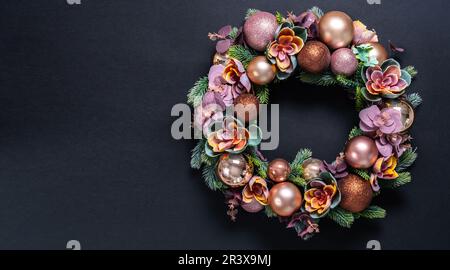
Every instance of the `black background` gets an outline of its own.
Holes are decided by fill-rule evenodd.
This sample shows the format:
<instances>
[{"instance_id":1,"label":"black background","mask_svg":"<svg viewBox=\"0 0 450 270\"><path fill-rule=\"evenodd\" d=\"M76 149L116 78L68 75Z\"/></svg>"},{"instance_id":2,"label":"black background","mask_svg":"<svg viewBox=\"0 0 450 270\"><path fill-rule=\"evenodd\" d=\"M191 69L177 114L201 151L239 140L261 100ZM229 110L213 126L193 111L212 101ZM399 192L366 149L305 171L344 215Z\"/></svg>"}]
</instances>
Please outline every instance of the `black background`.
<instances>
[{"instance_id":1,"label":"black background","mask_svg":"<svg viewBox=\"0 0 450 270\"><path fill-rule=\"evenodd\" d=\"M0 4L0 249L64 249L68 239L80 240L83 249L365 249L367 240L378 239L384 249L450 249L449 188L448 166L449 108L449 22L450 1L393 1L381 0L381 5L369 5L365 0L279 1L215 1L199 0L181 1L83 0L81 5L68 5L65 0L40 1L2 0ZM294 231L285 229L276 219L268 219L262 214L252 215L241 212L236 223L228 221L222 195L207 190L199 173L190 169L189 162L193 141L175 141L170 135L170 110L174 104L185 102L186 93L199 76L207 75L215 45L207 39L207 34L227 24L240 25L247 8L300 12L317 4L324 10L342 10L377 30L384 45L390 40L407 50L399 59L403 65L414 64L421 74L408 91L420 92L425 101L418 111L412 134L420 156L412 170L413 183L394 191L384 191L375 202L388 210L387 219L377 221L358 220L350 231L327 220L321 223L321 233L306 243L298 239ZM332 160L341 149L349 130L357 123L357 115L342 89L310 87L291 80L272 90L271 103L280 103L280 145L277 150L265 153L269 158L282 157L291 160L299 148L310 147L318 158Z\"/></svg>"}]
</instances>

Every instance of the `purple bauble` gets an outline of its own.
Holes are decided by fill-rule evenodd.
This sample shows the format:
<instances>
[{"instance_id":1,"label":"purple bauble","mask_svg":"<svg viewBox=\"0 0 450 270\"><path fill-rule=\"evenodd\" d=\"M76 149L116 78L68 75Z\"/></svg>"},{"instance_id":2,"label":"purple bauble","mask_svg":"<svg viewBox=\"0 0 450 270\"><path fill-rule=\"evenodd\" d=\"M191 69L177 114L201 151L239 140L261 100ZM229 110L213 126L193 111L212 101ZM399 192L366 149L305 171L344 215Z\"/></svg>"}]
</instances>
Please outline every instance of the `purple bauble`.
<instances>
[{"instance_id":1,"label":"purple bauble","mask_svg":"<svg viewBox=\"0 0 450 270\"><path fill-rule=\"evenodd\" d=\"M241 206L245 211L252 213L256 213L264 209L264 206L259 203L256 199L254 199L249 203L242 203Z\"/></svg>"},{"instance_id":2,"label":"purple bauble","mask_svg":"<svg viewBox=\"0 0 450 270\"><path fill-rule=\"evenodd\" d=\"M266 12L259 11L249 17L246 21L243 28L244 37L247 44L254 49L258 51L265 51L266 47L274 38L275 33L278 27L277 19L273 14Z\"/></svg>"},{"instance_id":3,"label":"purple bauble","mask_svg":"<svg viewBox=\"0 0 450 270\"><path fill-rule=\"evenodd\" d=\"M351 76L352 75L356 72L358 66L358 62L355 55L354 54L351 49L346 48L342 48L337 50L331 55L331 69L334 74L339 75Z\"/></svg>"}]
</instances>

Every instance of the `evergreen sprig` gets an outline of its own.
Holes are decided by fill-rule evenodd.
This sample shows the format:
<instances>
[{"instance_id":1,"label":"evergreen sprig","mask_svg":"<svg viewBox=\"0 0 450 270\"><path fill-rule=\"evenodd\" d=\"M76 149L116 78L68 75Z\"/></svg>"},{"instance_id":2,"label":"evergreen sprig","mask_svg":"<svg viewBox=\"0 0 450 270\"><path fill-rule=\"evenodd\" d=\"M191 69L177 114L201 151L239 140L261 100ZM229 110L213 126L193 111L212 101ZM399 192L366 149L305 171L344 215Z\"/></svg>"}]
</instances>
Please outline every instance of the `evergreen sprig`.
<instances>
[{"instance_id":1,"label":"evergreen sprig","mask_svg":"<svg viewBox=\"0 0 450 270\"><path fill-rule=\"evenodd\" d=\"M301 167L303 162L308 159L311 158L312 155L312 151L309 149L300 149L293 160L290 165L292 169Z\"/></svg>"},{"instance_id":2,"label":"evergreen sprig","mask_svg":"<svg viewBox=\"0 0 450 270\"><path fill-rule=\"evenodd\" d=\"M309 84L321 86L330 86L337 85L338 83L334 75L330 73L316 74L304 72L301 72L299 76L297 77L303 82Z\"/></svg>"},{"instance_id":3,"label":"evergreen sprig","mask_svg":"<svg viewBox=\"0 0 450 270\"><path fill-rule=\"evenodd\" d=\"M276 11L275 16L278 24L282 24L283 23L285 19L282 14L278 11Z\"/></svg>"},{"instance_id":4,"label":"evergreen sprig","mask_svg":"<svg viewBox=\"0 0 450 270\"><path fill-rule=\"evenodd\" d=\"M194 107L196 107L201 104L204 93L205 94L208 89L208 77L206 76L201 78L200 78L189 91L187 97L187 102Z\"/></svg>"},{"instance_id":5,"label":"evergreen sprig","mask_svg":"<svg viewBox=\"0 0 450 270\"><path fill-rule=\"evenodd\" d=\"M273 211L269 205L266 205L265 207L265 211L264 211L267 217L271 218L276 217L277 217L277 214Z\"/></svg>"},{"instance_id":6,"label":"evergreen sprig","mask_svg":"<svg viewBox=\"0 0 450 270\"><path fill-rule=\"evenodd\" d=\"M374 205L371 206L359 213L355 213L353 214L355 218L361 218L359 217L370 219L381 219L386 217L386 210L378 206Z\"/></svg>"},{"instance_id":7,"label":"evergreen sprig","mask_svg":"<svg viewBox=\"0 0 450 270\"><path fill-rule=\"evenodd\" d=\"M360 128L355 126L350 132L348 138L349 140L357 136L359 136L363 134L363 132Z\"/></svg>"},{"instance_id":8,"label":"evergreen sprig","mask_svg":"<svg viewBox=\"0 0 450 270\"><path fill-rule=\"evenodd\" d=\"M324 13L319 7L315 6L311 8L310 7L310 11L319 19L324 15Z\"/></svg>"},{"instance_id":9,"label":"evergreen sprig","mask_svg":"<svg viewBox=\"0 0 450 270\"><path fill-rule=\"evenodd\" d=\"M358 175L365 180L370 180L370 172L368 170L362 169L358 169L352 168L349 170L353 173Z\"/></svg>"},{"instance_id":10,"label":"evergreen sprig","mask_svg":"<svg viewBox=\"0 0 450 270\"><path fill-rule=\"evenodd\" d=\"M260 11L257 9L249 8L251 9L248 9L246 13L245 20L246 20L256 13Z\"/></svg>"},{"instance_id":11,"label":"evergreen sprig","mask_svg":"<svg viewBox=\"0 0 450 270\"><path fill-rule=\"evenodd\" d=\"M216 165L217 161L210 165L206 165L203 167L202 174L203 178L206 184L210 189L214 191L219 190L223 190L227 188L227 186L217 179L216 172Z\"/></svg>"},{"instance_id":12,"label":"evergreen sprig","mask_svg":"<svg viewBox=\"0 0 450 270\"><path fill-rule=\"evenodd\" d=\"M302 163L306 160L312 157L312 151L309 149L300 149L296 155L294 159L290 164L291 169L291 173L289 176L289 181L290 181L296 185L302 187L306 186L307 182L303 177L303 170Z\"/></svg>"},{"instance_id":13,"label":"evergreen sprig","mask_svg":"<svg viewBox=\"0 0 450 270\"><path fill-rule=\"evenodd\" d=\"M305 187L307 185L307 181L303 178L299 176L296 175L296 176L291 175L289 178L289 181L293 183L298 186L303 187Z\"/></svg>"},{"instance_id":14,"label":"evergreen sprig","mask_svg":"<svg viewBox=\"0 0 450 270\"><path fill-rule=\"evenodd\" d=\"M269 102L269 98L270 92L268 85L262 85L264 86L257 85L253 85L253 88L255 92L255 94L261 104L266 104Z\"/></svg>"},{"instance_id":15,"label":"evergreen sprig","mask_svg":"<svg viewBox=\"0 0 450 270\"><path fill-rule=\"evenodd\" d=\"M418 74L418 71L414 68L416 67L409 65L411 66L407 66L404 70L413 78Z\"/></svg>"},{"instance_id":16,"label":"evergreen sprig","mask_svg":"<svg viewBox=\"0 0 450 270\"><path fill-rule=\"evenodd\" d=\"M354 221L354 217L352 213L339 207L330 210L327 216L341 226L346 228L350 228Z\"/></svg>"},{"instance_id":17,"label":"evergreen sprig","mask_svg":"<svg viewBox=\"0 0 450 270\"><path fill-rule=\"evenodd\" d=\"M398 162L396 170L398 172L402 172L409 168L416 161L417 157L417 152L416 154L417 148L411 149L413 148L410 148L404 152L400 157L398 160Z\"/></svg>"},{"instance_id":18,"label":"evergreen sprig","mask_svg":"<svg viewBox=\"0 0 450 270\"><path fill-rule=\"evenodd\" d=\"M239 28L235 27L234 26L228 36L232 39L236 39L238 35L239 31Z\"/></svg>"},{"instance_id":19,"label":"evergreen sprig","mask_svg":"<svg viewBox=\"0 0 450 270\"><path fill-rule=\"evenodd\" d=\"M382 187L387 188L392 188L390 189L397 188L411 182L412 178L410 173L408 172L401 172L397 178L393 180L386 180L380 179L382 180L378 182L380 183Z\"/></svg>"},{"instance_id":20,"label":"evergreen sprig","mask_svg":"<svg viewBox=\"0 0 450 270\"><path fill-rule=\"evenodd\" d=\"M196 169L200 169L201 166L203 162L202 157L202 155L204 151L205 144L205 140L203 139L202 139L197 142L196 146L192 149L190 165L191 165L191 168Z\"/></svg>"},{"instance_id":21,"label":"evergreen sprig","mask_svg":"<svg viewBox=\"0 0 450 270\"><path fill-rule=\"evenodd\" d=\"M228 53L229 57L234 58L240 61L244 66L246 68L250 62L256 55L254 52L247 48L241 45L234 45L229 48Z\"/></svg>"},{"instance_id":22,"label":"evergreen sprig","mask_svg":"<svg viewBox=\"0 0 450 270\"><path fill-rule=\"evenodd\" d=\"M361 87L359 86L357 86L355 90L355 107L356 111L360 111L364 108L366 104L366 100L363 95L361 91Z\"/></svg>"},{"instance_id":23,"label":"evergreen sprig","mask_svg":"<svg viewBox=\"0 0 450 270\"><path fill-rule=\"evenodd\" d=\"M414 107L412 108L417 108L422 102L423 101L421 97L418 93L413 93L406 96L406 100Z\"/></svg>"},{"instance_id":24,"label":"evergreen sprig","mask_svg":"<svg viewBox=\"0 0 450 270\"><path fill-rule=\"evenodd\" d=\"M343 75L337 75L335 78L335 79L339 84L340 85L347 88L355 88L359 86L360 85L356 82L350 79Z\"/></svg>"},{"instance_id":25,"label":"evergreen sprig","mask_svg":"<svg viewBox=\"0 0 450 270\"><path fill-rule=\"evenodd\" d=\"M260 177L265 178L267 178L267 172L268 162L261 159L256 153L256 149L253 149L246 155L249 161L256 167L256 171Z\"/></svg>"}]
</instances>

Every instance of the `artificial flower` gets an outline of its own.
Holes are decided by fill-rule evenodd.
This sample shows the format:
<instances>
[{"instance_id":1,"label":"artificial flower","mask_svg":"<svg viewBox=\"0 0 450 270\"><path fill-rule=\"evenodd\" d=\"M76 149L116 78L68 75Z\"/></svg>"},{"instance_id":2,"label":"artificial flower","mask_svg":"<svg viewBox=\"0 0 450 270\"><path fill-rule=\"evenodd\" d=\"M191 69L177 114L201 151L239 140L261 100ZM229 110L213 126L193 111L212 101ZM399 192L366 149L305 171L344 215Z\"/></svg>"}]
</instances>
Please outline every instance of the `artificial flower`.
<instances>
[{"instance_id":1,"label":"artificial flower","mask_svg":"<svg viewBox=\"0 0 450 270\"><path fill-rule=\"evenodd\" d=\"M395 134L384 134L379 137L375 140L379 153L384 157L388 157L392 155L395 155L396 157L400 157L410 146L404 143L410 139L410 136L405 134L393 133Z\"/></svg>"},{"instance_id":2,"label":"artificial flower","mask_svg":"<svg viewBox=\"0 0 450 270\"><path fill-rule=\"evenodd\" d=\"M360 21L358 20L353 22L354 31L353 42L354 45L358 45L371 42L378 42L378 37L375 31L368 30L366 25L365 25Z\"/></svg>"},{"instance_id":3,"label":"artificial flower","mask_svg":"<svg viewBox=\"0 0 450 270\"><path fill-rule=\"evenodd\" d=\"M316 15L310 10L307 11L302 13L298 16L294 15L293 13L289 13L288 16L290 20L294 23L294 25L307 29L308 39L314 39L318 37L318 23L319 21Z\"/></svg>"},{"instance_id":4,"label":"artificial flower","mask_svg":"<svg viewBox=\"0 0 450 270\"><path fill-rule=\"evenodd\" d=\"M302 238L304 240L306 240L313 236L315 233L319 233L319 226L311 216L306 212L299 212L293 215L288 223L287 228L294 228L297 230L298 236Z\"/></svg>"},{"instance_id":5,"label":"artificial flower","mask_svg":"<svg viewBox=\"0 0 450 270\"><path fill-rule=\"evenodd\" d=\"M254 176L244 188L242 192L242 198L243 202L247 203L251 203L254 199L258 202L263 205L267 205L268 203L269 191L268 189L266 180L258 176Z\"/></svg>"},{"instance_id":6,"label":"artificial flower","mask_svg":"<svg viewBox=\"0 0 450 270\"><path fill-rule=\"evenodd\" d=\"M243 92L249 92L251 89L251 84L244 67L240 61L232 58L228 59L225 65L219 64L211 66L208 76L208 84L209 90L220 93L223 101L226 106L231 106L236 98Z\"/></svg>"},{"instance_id":7,"label":"artificial flower","mask_svg":"<svg viewBox=\"0 0 450 270\"><path fill-rule=\"evenodd\" d=\"M365 109L361 110L359 114L360 122L359 127L365 132L375 132L380 135L385 134L390 134L397 133L401 130L402 126L401 119L401 114L399 111L392 108L385 108L381 110L375 104Z\"/></svg>"},{"instance_id":8,"label":"artificial flower","mask_svg":"<svg viewBox=\"0 0 450 270\"><path fill-rule=\"evenodd\" d=\"M340 153L342 154L338 156L335 161L334 161L330 164L325 161L323 162L324 166L324 170L329 172L336 178L342 178L347 176L348 174L347 169L347 165L344 158L343 153Z\"/></svg>"},{"instance_id":9,"label":"artificial flower","mask_svg":"<svg viewBox=\"0 0 450 270\"><path fill-rule=\"evenodd\" d=\"M195 108L194 117L194 125L197 129L202 130L204 136L208 137L208 129L211 124L217 121L221 121L224 116L223 112L225 109L225 105L219 93L209 91L204 94L201 104Z\"/></svg>"},{"instance_id":10,"label":"artificial flower","mask_svg":"<svg viewBox=\"0 0 450 270\"><path fill-rule=\"evenodd\" d=\"M392 59L388 59L381 64L363 69L361 75L365 83L365 87L361 88L361 92L366 99L370 101L377 101L381 99L381 97L388 98L396 98L403 94L411 82L411 75L405 70L401 70L399 63Z\"/></svg>"},{"instance_id":11,"label":"artificial flower","mask_svg":"<svg viewBox=\"0 0 450 270\"><path fill-rule=\"evenodd\" d=\"M339 204L341 199L341 195L338 189L337 184L335 178L331 174L327 172L322 172L318 178L314 178L307 184L304 196L305 202L305 210L310 213L311 217L316 218L320 218L326 215L329 211L331 209L335 207Z\"/></svg>"},{"instance_id":12,"label":"artificial flower","mask_svg":"<svg viewBox=\"0 0 450 270\"><path fill-rule=\"evenodd\" d=\"M221 54L225 54L232 45L237 43L237 42L242 31L242 29L240 28L234 28L229 25L227 25L223 27L216 33L209 33L208 36L212 41L217 41L216 45L216 49L217 53Z\"/></svg>"},{"instance_id":13,"label":"artificial flower","mask_svg":"<svg viewBox=\"0 0 450 270\"><path fill-rule=\"evenodd\" d=\"M398 177L398 173L395 171L397 164L397 158L393 155L389 157L380 157L375 163L373 167L373 170L377 177L383 179L394 179Z\"/></svg>"}]
</instances>

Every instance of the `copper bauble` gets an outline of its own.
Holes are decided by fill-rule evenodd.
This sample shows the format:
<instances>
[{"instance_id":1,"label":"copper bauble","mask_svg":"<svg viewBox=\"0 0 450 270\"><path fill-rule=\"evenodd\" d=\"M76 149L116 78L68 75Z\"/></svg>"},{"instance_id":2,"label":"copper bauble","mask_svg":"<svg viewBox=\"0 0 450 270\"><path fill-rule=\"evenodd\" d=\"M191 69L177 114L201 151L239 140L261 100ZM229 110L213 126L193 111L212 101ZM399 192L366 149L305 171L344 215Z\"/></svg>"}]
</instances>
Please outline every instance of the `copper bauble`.
<instances>
[{"instance_id":1,"label":"copper bauble","mask_svg":"<svg viewBox=\"0 0 450 270\"><path fill-rule=\"evenodd\" d=\"M372 48L369 53L369 57L378 59L377 60L379 65L381 65L384 61L388 59L388 53L384 46L377 42L370 42L372 43L367 43L369 44L373 47Z\"/></svg>"},{"instance_id":2,"label":"copper bauble","mask_svg":"<svg viewBox=\"0 0 450 270\"><path fill-rule=\"evenodd\" d=\"M362 211L367 208L370 204L372 200L373 194L370 182L365 180L358 176L353 174L350 174L343 178L338 181L338 188L341 193L341 198L340 207L344 209L353 213L357 213Z\"/></svg>"},{"instance_id":3,"label":"copper bauble","mask_svg":"<svg viewBox=\"0 0 450 270\"><path fill-rule=\"evenodd\" d=\"M330 48L335 49L346 47L352 43L354 31L352 19L344 12L336 11L331 11L324 14L321 18L319 22L319 35L321 40Z\"/></svg>"},{"instance_id":4,"label":"copper bauble","mask_svg":"<svg viewBox=\"0 0 450 270\"><path fill-rule=\"evenodd\" d=\"M298 188L293 184L289 182L282 182L284 183L279 183L272 187L269 194L269 204L272 210L278 215L282 217L287 217L291 215L301 207L302 201L302 196Z\"/></svg>"},{"instance_id":5,"label":"copper bauble","mask_svg":"<svg viewBox=\"0 0 450 270\"><path fill-rule=\"evenodd\" d=\"M402 130L401 128L400 132L403 132L409 129L412 125L414 121L415 117L414 109L413 108L407 101L403 100L399 100L389 99L383 104L387 107L389 107L399 111L401 114Z\"/></svg>"},{"instance_id":6,"label":"copper bauble","mask_svg":"<svg viewBox=\"0 0 450 270\"><path fill-rule=\"evenodd\" d=\"M223 154L221 156L216 170L218 178L225 184L231 187L239 187L243 186L247 184L251 178L253 173L253 165L249 164L242 154Z\"/></svg>"},{"instance_id":7,"label":"copper bauble","mask_svg":"<svg viewBox=\"0 0 450 270\"><path fill-rule=\"evenodd\" d=\"M321 160L313 158L309 158L302 163L303 171L303 177L305 180L309 180L315 178L319 176L321 172L323 167L323 163Z\"/></svg>"},{"instance_id":8,"label":"copper bauble","mask_svg":"<svg viewBox=\"0 0 450 270\"><path fill-rule=\"evenodd\" d=\"M375 163L378 157L378 150L374 140L366 136L356 136L347 142L345 149L345 159L348 165L354 168L360 169L364 169L369 168Z\"/></svg>"},{"instance_id":9,"label":"copper bauble","mask_svg":"<svg viewBox=\"0 0 450 270\"><path fill-rule=\"evenodd\" d=\"M244 37L247 44L254 49L258 51L265 51L266 47L274 38L275 33L278 27L277 19L273 14L266 12L258 11L247 19L244 25L243 30Z\"/></svg>"},{"instance_id":10,"label":"copper bauble","mask_svg":"<svg viewBox=\"0 0 450 270\"><path fill-rule=\"evenodd\" d=\"M302 49L297 56L297 60L300 67L304 70L311 73L320 73L327 69L330 63L331 54L328 48L324 43L317 41L308 41Z\"/></svg>"},{"instance_id":11,"label":"copper bauble","mask_svg":"<svg viewBox=\"0 0 450 270\"><path fill-rule=\"evenodd\" d=\"M358 66L358 61L351 49L346 48L342 48L337 50L331 55L331 69L334 74L339 75L349 76L353 75L356 71Z\"/></svg>"},{"instance_id":12,"label":"copper bauble","mask_svg":"<svg viewBox=\"0 0 450 270\"><path fill-rule=\"evenodd\" d=\"M221 64L225 64L229 58L229 57L228 53L223 54L217 53L215 53L213 57L213 64L216 65Z\"/></svg>"},{"instance_id":13,"label":"copper bauble","mask_svg":"<svg viewBox=\"0 0 450 270\"><path fill-rule=\"evenodd\" d=\"M259 100L256 96L252 94L245 93L240 95L234 100L234 107L237 118L241 120L242 121L248 122L257 119L258 112L259 108Z\"/></svg>"},{"instance_id":14,"label":"copper bauble","mask_svg":"<svg viewBox=\"0 0 450 270\"><path fill-rule=\"evenodd\" d=\"M268 166L268 177L272 180L276 182L282 182L288 179L289 175L291 172L290 163L283 159L276 159L272 161L271 161Z\"/></svg>"},{"instance_id":15,"label":"copper bauble","mask_svg":"<svg viewBox=\"0 0 450 270\"><path fill-rule=\"evenodd\" d=\"M269 83L273 81L276 75L276 66L270 63L265 56L257 56L251 60L248 66L246 71L249 78L252 83L259 85L264 85Z\"/></svg>"},{"instance_id":16,"label":"copper bauble","mask_svg":"<svg viewBox=\"0 0 450 270\"><path fill-rule=\"evenodd\" d=\"M256 199L254 199L249 203L242 203L241 206L245 211L252 213L256 213L264 209L264 205L260 204Z\"/></svg>"}]
</instances>

